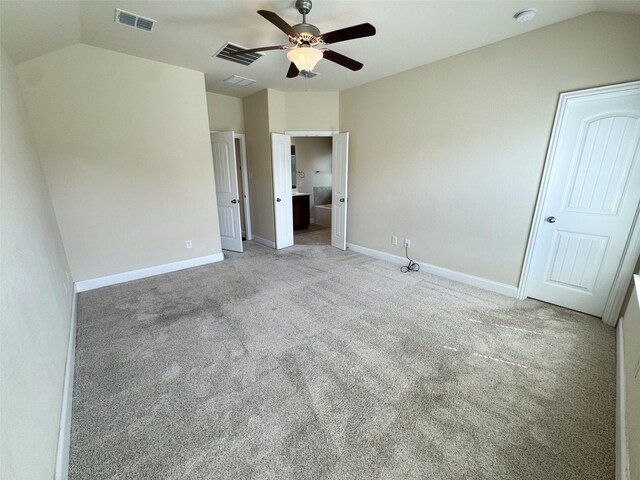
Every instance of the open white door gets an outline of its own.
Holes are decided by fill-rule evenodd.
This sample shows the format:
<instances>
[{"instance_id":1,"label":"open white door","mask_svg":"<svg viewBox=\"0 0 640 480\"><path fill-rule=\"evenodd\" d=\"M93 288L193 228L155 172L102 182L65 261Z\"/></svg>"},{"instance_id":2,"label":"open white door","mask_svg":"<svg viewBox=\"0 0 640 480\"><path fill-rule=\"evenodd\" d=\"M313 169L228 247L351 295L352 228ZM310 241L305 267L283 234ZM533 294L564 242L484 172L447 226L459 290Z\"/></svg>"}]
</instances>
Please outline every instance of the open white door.
<instances>
[{"instance_id":1,"label":"open white door","mask_svg":"<svg viewBox=\"0 0 640 480\"><path fill-rule=\"evenodd\" d=\"M346 250L347 210L348 154L348 147L349 133L342 133L333 135L332 158L332 220L331 245L342 250Z\"/></svg>"},{"instance_id":2,"label":"open white door","mask_svg":"<svg viewBox=\"0 0 640 480\"><path fill-rule=\"evenodd\" d=\"M291 140L289 135L272 133L271 143L272 153L275 226L275 239L276 249L280 249L294 245L292 198L291 173Z\"/></svg>"},{"instance_id":3,"label":"open white door","mask_svg":"<svg viewBox=\"0 0 640 480\"><path fill-rule=\"evenodd\" d=\"M211 133L211 139L214 169L217 204L222 248L228 250L242 252L243 248L241 226L239 196L237 177L237 169L235 151L234 132Z\"/></svg>"},{"instance_id":4,"label":"open white door","mask_svg":"<svg viewBox=\"0 0 640 480\"><path fill-rule=\"evenodd\" d=\"M543 184L542 202L538 209L526 290L528 296L597 316L602 316L624 256L637 213L640 197L640 82L629 86L613 87L563 94L556 118L550 148L548 173ZM628 276L624 276L624 289L628 284Z\"/></svg>"}]
</instances>

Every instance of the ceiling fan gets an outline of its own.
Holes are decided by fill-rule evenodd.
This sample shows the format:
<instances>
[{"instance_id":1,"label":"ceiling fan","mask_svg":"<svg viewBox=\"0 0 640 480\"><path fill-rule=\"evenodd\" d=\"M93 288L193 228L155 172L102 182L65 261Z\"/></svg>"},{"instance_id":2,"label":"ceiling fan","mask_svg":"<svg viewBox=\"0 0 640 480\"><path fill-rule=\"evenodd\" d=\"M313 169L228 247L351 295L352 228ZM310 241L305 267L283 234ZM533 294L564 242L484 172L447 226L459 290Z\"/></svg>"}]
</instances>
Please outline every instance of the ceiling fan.
<instances>
[{"instance_id":1,"label":"ceiling fan","mask_svg":"<svg viewBox=\"0 0 640 480\"><path fill-rule=\"evenodd\" d=\"M272 50L289 50L287 57L291 62L287 75L288 78L294 78L300 75L307 77L313 76L311 72L319 60L324 58L354 71L361 70L363 64L341 54L323 47L327 45L343 41L376 35L376 30L374 26L368 23L360 24L322 34L316 26L306 23L306 16L312 9L312 0L296 0L295 6L302 16L302 23L292 26L275 13L267 10L258 10L258 13L288 35L290 45L279 45L240 50L230 54L235 55Z\"/></svg>"}]
</instances>

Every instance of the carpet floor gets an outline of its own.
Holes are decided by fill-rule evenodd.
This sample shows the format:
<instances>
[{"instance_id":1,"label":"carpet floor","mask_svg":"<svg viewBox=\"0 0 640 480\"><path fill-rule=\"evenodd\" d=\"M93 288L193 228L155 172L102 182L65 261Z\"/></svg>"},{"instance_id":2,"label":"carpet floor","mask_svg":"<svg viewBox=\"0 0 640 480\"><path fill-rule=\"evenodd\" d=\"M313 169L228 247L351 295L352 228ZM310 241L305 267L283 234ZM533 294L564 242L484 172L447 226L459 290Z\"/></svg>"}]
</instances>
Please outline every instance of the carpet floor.
<instances>
[{"instance_id":1,"label":"carpet floor","mask_svg":"<svg viewBox=\"0 0 640 480\"><path fill-rule=\"evenodd\" d=\"M331 228L324 226L311 223L307 229L294 231L294 245L331 245Z\"/></svg>"},{"instance_id":2,"label":"carpet floor","mask_svg":"<svg viewBox=\"0 0 640 480\"><path fill-rule=\"evenodd\" d=\"M520 479L569 480L610 479L614 478L615 331L595 318L533 300L516 300L423 273L401 274L396 266L352 252L342 252L329 246L301 245L278 251L245 241L245 254L225 252L226 261L79 294L70 466L70 479Z\"/></svg>"}]
</instances>

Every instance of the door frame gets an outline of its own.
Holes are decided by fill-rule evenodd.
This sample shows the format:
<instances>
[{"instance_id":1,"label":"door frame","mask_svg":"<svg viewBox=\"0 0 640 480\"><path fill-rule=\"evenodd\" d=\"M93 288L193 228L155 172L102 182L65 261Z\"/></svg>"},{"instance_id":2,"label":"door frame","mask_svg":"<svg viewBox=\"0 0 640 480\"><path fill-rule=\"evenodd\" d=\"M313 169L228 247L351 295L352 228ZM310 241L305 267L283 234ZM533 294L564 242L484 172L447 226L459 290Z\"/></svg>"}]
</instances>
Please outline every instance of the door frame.
<instances>
[{"instance_id":1,"label":"door frame","mask_svg":"<svg viewBox=\"0 0 640 480\"><path fill-rule=\"evenodd\" d=\"M242 174L242 180L245 199L245 216L246 240L252 240L250 207L249 194L249 184L247 160L246 149L246 135L242 133L233 132L234 141L236 139L240 140L240 158ZM210 130L210 134L224 132L219 130Z\"/></svg>"},{"instance_id":2,"label":"door frame","mask_svg":"<svg viewBox=\"0 0 640 480\"><path fill-rule=\"evenodd\" d=\"M243 253L243 243L241 227L241 209L239 204L239 194L238 161L236 149L236 141L233 131L210 131L210 139L212 147L212 162L214 177L214 183L213 188L216 198L216 205L218 212L218 217L220 230L219 232L222 249ZM232 210L232 219L234 235L231 237L223 234L222 229L222 220L221 209ZM217 165L217 159L221 159L216 153L215 145L224 145L226 165ZM225 182L225 169L228 169L228 173L229 191L218 191L218 180ZM225 167L220 173L218 167ZM233 206L230 204L237 204L238 210ZM223 138L214 138L214 136L222 136ZM219 198L224 194L225 198ZM231 199L227 198L231 193Z\"/></svg>"},{"instance_id":3,"label":"door frame","mask_svg":"<svg viewBox=\"0 0 640 480\"><path fill-rule=\"evenodd\" d=\"M234 140L238 139L240 143L240 162L242 173L243 195L245 218L245 236L246 240L252 240L251 225L250 200L249 195L249 184L247 160L246 149L246 138L245 134L234 132Z\"/></svg>"},{"instance_id":4,"label":"door frame","mask_svg":"<svg viewBox=\"0 0 640 480\"><path fill-rule=\"evenodd\" d=\"M522 299L526 298L526 289L536 242L545 210L555 153L558 146L558 136L560 129L559 121L563 118L569 99L598 95L622 91L640 86L640 81L625 83L561 93L555 115L548 149L543 169L543 173L537 198L519 284L517 298ZM628 237L626 246L624 251L603 313L602 320L605 324L612 326L616 325L625 295L640 253L640 204L636 212Z\"/></svg>"},{"instance_id":5,"label":"door frame","mask_svg":"<svg viewBox=\"0 0 640 480\"><path fill-rule=\"evenodd\" d=\"M338 134L343 133L349 133L347 132L341 132L336 130L334 131L285 131L284 134L293 137L330 137L332 140L332 165L333 163L333 137ZM333 219L332 221L331 234L331 238L333 238ZM345 204L345 209L349 210L346 202ZM332 177L332 191L333 189L333 175ZM332 202L333 204L333 197ZM346 236L345 241L346 243Z\"/></svg>"}]
</instances>

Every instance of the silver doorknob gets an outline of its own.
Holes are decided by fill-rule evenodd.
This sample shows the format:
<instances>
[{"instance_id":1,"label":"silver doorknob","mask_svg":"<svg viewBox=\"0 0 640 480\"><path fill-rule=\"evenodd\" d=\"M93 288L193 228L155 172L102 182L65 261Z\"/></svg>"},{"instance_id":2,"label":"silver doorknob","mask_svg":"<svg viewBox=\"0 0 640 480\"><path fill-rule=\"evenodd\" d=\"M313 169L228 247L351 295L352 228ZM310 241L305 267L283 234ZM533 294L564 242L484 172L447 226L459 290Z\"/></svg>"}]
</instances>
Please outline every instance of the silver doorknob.
<instances>
[{"instance_id":1,"label":"silver doorknob","mask_svg":"<svg viewBox=\"0 0 640 480\"><path fill-rule=\"evenodd\" d=\"M556 222L556 218L552 216L550 216L546 218L546 221L549 223L554 223Z\"/></svg>"},{"instance_id":2,"label":"silver doorknob","mask_svg":"<svg viewBox=\"0 0 640 480\"><path fill-rule=\"evenodd\" d=\"M338 201L343 202L345 202L345 200L346 199L342 198Z\"/></svg>"},{"instance_id":3,"label":"silver doorknob","mask_svg":"<svg viewBox=\"0 0 640 480\"><path fill-rule=\"evenodd\" d=\"M277 202L281 202L281 198L276 198L276 200Z\"/></svg>"},{"instance_id":4,"label":"silver doorknob","mask_svg":"<svg viewBox=\"0 0 640 480\"><path fill-rule=\"evenodd\" d=\"M237 202L237 200L236 199L232 199L231 202L232 204L236 204Z\"/></svg>"}]
</instances>

